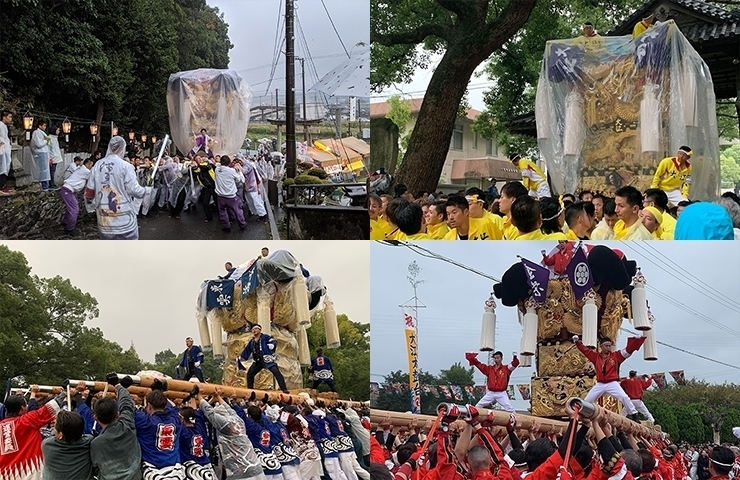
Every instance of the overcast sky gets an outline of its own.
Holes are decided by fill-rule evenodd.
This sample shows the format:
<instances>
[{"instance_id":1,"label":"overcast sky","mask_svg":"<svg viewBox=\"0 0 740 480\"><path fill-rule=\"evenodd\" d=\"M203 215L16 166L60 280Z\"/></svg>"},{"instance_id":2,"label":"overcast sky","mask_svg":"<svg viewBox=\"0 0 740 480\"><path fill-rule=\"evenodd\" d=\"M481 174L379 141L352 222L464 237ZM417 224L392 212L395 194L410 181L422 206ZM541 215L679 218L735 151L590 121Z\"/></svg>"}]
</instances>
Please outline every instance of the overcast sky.
<instances>
[{"instance_id":1,"label":"overcast sky","mask_svg":"<svg viewBox=\"0 0 740 480\"><path fill-rule=\"evenodd\" d=\"M155 353L168 349L180 354L185 348L184 339L188 336L199 338L194 309L202 281L225 273L224 263L242 264L259 255L262 247L266 246L272 251L287 249L314 275L321 276L335 305L336 313L346 313L352 321L365 323L369 322L369 242L331 241L225 241L62 242L54 241L2 241L12 250L21 251L27 259L32 274L47 278L58 275L70 279L72 284L97 299L100 316L86 325L100 327L106 338L118 343L126 350L132 342L143 361L153 362Z\"/></svg>"},{"instance_id":2,"label":"overcast sky","mask_svg":"<svg viewBox=\"0 0 740 480\"><path fill-rule=\"evenodd\" d=\"M481 323L485 302L492 290L492 281L442 261L423 257L404 247L393 247L374 241L371 247L371 324L371 381L382 382L384 375L397 370L408 371L402 310L397 306L408 302L414 295L408 280L408 264L415 260L422 269L420 276L426 283L418 287L418 297L428 307L419 311L419 361L422 369L436 375L458 361L468 366L463 353L479 350ZM740 304L737 278L740 271L740 250L734 242L613 242L611 246L625 252L627 258L637 260L650 286L674 300L674 305L662 299L649 289L647 295L655 321L657 340L731 365L740 366L740 334L729 333L683 310L678 302L740 333ZM422 242L421 246L499 279L517 260L517 253L536 262L541 258L540 250L552 251L556 242ZM684 369L686 378L704 379L713 383L740 383L740 369L716 364L658 344L658 361L645 361L641 350L624 363L620 371L624 375L633 369L641 373L665 372L670 382L668 371ZM515 308L503 306L497 298L497 326L495 347L505 353L504 361L510 363L512 351L519 351L521 331ZM688 275L694 276L722 295L733 308L723 306L704 295L694 286L700 283ZM511 384L528 383L534 368L518 368L512 375ZM517 392L514 406L518 409L528 408ZM621 332L616 345L623 348L628 334ZM481 386L484 382L484 377L476 369L475 382ZM622 326L634 330L626 319ZM487 355L481 352L479 359L486 361Z\"/></svg>"},{"instance_id":3,"label":"overcast sky","mask_svg":"<svg viewBox=\"0 0 740 480\"><path fill-rule=\"evenodd\" d=\"M325 10L321 0L296 0L295 49L296 57L312 56L319 78L349 59L329 19L330 15L346 49L354 58L360 51L369 49L369 22L370 0L323 0ZM230 68L237 71L251 86L255 95L264 95L267 88L274 60L276 29L284 34L285 0L207 0L209 5L217 7L224 13L224 19L229 26L229 36L234 47L230 52ZM271 94L276 88L285 91L285 64L284 55L280 55L270 90ZM306 89L310 88L318 79L309 70L309 65L306 61ZM296 62L296 80L300 86L300 64ZM308 49L307 54L298 26L299 21ZM355 46L362 41L366 46Z\"/></svg>"}]
</instances>

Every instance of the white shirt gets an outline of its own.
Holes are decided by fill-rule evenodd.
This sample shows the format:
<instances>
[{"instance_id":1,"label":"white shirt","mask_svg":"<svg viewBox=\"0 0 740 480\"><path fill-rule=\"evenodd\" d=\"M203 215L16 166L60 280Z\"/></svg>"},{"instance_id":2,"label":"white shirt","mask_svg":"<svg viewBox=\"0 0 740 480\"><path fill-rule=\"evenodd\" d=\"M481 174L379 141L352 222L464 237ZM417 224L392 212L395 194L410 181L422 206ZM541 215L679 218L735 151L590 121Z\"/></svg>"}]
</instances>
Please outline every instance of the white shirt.
<instances>
[{"instance_id":1,"label":"white shirt","mask_svg":"<svg viewBox=\"0 0 740 480\"><path fill-rule=\"evenodd\" d=\"M51 135L50 155L52 160L52 163L57 164L61 163L63 160L57 136L55 135Z\"/></svg>"},{"instance_id":2,"label":"white shirt","mask_svg":"<svg viewBox=\"0 0 740 480\"><path fill-rule=\"evenodd\" d=\"M236 170L230 167L222 165L217 165L215 171L215 192L218 196L226 198L234 198L237 193L237 182L243 183L245 180L244 175Z\"/></svg>"},{"instance_id":3,"label":"white shirt","mask_svg":"<svg viewBox=\"0 0 740 480\"><path fill-rule=\"evenodd\" d=\"M47 135L42 129L38 129L33 132L30 148L33 154L45 153L49 153L49 147L46 139Z\"/></svg>"},{"instance_id":4,"label":"white shirt","mask_svg":"<svg viewBox=\"0 0 740 480\"><path fill-rule=\"evenodd\" d=\"M7 125L0 120L0 143L4 143L0 148L0 155L5 154L11 154L11 143L9 137Z\"/></svg>"},{"instance_id":5,"label":"white shirt","mask_svg":"<svg viewBox=\"0 0 740 480\"><path fill-rule=\"evenodd\" d=\"M78 169L82 167L82 164L78 165L73 162L74 163L69 164L65 170L63 177L64 180L67 180L72 174L74 172Z\"/></svg>"},{"instance_id":6,"label":"white shirt","mask_svg":"<svg viewBox=\"0 0 740 480\"><path fill-rule=\"evenodd\" d=\"M135 206L132 198L143 198L148 190L138 184L137 178L133 166L117 156L111 155L96 162L92 170L86 188L94 191L93 203L98 217L98 227L101 234L111 236L122 234L126 234L138 229Z\"/></svg>"},{"instance_id":7,"label":"white shirt","mask_svg":"<svg viewBox=\"0 0 740 480\"><path fill-rule=\"evenodd\" d=\"M75 193L81 192L85 186L92 172L83 165L76 169L68 178L64 180L63 188L65 188Z\"/></svg>"}]
</instances>

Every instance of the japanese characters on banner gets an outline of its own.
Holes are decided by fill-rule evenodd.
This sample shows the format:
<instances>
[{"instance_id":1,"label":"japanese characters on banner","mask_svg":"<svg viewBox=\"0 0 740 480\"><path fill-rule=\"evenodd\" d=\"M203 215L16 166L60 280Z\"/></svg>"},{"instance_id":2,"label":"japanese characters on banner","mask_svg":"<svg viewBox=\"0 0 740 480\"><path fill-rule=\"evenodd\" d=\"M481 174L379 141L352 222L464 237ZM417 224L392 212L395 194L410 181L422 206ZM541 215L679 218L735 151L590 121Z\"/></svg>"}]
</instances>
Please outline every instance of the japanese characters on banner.
<instances>
[{"instance_id":1,"label":"japanese characters on banner","mask_svg":"<svg viewBox=\"0 0 740 480\"><path fill-rule=\"evenodd\" d=\"M516 400L515 395L515 389L514 385L509 384L506 391L508 396L511 401Z\"/></svg>"},{"instance_id":2,"label":"japanese characters on banner","mask_svg":"<svg viewBox=\"0 0 740 480\"><path fill-rule=\"evenodd\" d=\"M675 371L670 371L669 373L674 380L674 381L680 385L685 385L685 381L684 372L683 370L679 370Z\"/></svg>"},{"instance_id":3,"label":"japanese characters on banner","mask_svg":"<svg viewBox=\"0 0 740 480\"><path fill-rule=\"evenodd\" d=\"M405 331L409 368L409 387L411 406L411 412L415 414L421 413L421 404L419 378L418 357L418 342L417 331L415 327L415 319L408 313L404 313Z\"/></svg>"},{"instance_id":4,"label":"japanese characters on banner","mask_svg":"<svg viewBox=\"0 0 740 480\"><path fill-rule=\"evenodd\" d=\"M654 381L658 388L662 390L663 389L667 388L667 385L665 373L655 373L651 375Z\"/></svg>"}]
</instances>

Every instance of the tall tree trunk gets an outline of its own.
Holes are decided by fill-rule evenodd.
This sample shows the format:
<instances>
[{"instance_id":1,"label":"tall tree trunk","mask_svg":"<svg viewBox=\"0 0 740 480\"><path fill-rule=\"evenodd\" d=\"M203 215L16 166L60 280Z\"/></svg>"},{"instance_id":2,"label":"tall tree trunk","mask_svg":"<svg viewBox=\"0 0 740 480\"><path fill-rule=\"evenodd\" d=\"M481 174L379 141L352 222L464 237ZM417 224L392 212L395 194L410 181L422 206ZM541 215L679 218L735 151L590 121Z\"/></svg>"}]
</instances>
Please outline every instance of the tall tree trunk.
<instances>
[{"instance_id":1,"label":"tall tree trunk","mask_svg":"<svg viewBox=\"0 0 740 480\"><path fill-rule=\"evenodd\" d=\"M103 118L104 110L104 103L101 99L97 103L97 110L95 122L99 126L95 141L92 144L91 149L91 153L94 153L98 148L100 143L101 135L103 130L103 126L101 124Z\"/></svg>"},{"instance_id":2,"label":"tall tree trunk","mask_svg":"<svg viewBox=\"0 0 740 480\"><path fill-rule=\"evenodd\" d=\"M435 191L449 148L451 137L459 107L473 73L476 68L515 34L527 21L535 5L538 0L518 0L509 4L496 20L467 28L457 25L454 33L448 41L447 50L435 70L428 87L407 149L397 175L397 182L404 183L411 192L426 191ZM481 12L488 11L486 7Z\"/></svg>"}]
</instances>

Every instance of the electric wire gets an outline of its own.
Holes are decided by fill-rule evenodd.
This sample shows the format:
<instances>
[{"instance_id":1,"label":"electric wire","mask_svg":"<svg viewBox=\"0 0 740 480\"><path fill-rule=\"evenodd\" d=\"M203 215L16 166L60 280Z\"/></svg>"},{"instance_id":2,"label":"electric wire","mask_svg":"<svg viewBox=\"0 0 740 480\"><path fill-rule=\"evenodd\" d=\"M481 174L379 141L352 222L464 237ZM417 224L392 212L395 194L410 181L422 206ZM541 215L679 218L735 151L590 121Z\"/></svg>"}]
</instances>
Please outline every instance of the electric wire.
<instances>
[{"instance_id":1,"label":"electric wire","mask_svg":"<svg viewBox=\"0 0 740 480\"><path fill-rule=\"evenodd\" d=\"M348 58L351 58L349 52L348 52L340 35L326 6L324 0L321 0L321 2L325 11L336 34Z\"/></svg>"}]
</instances>

